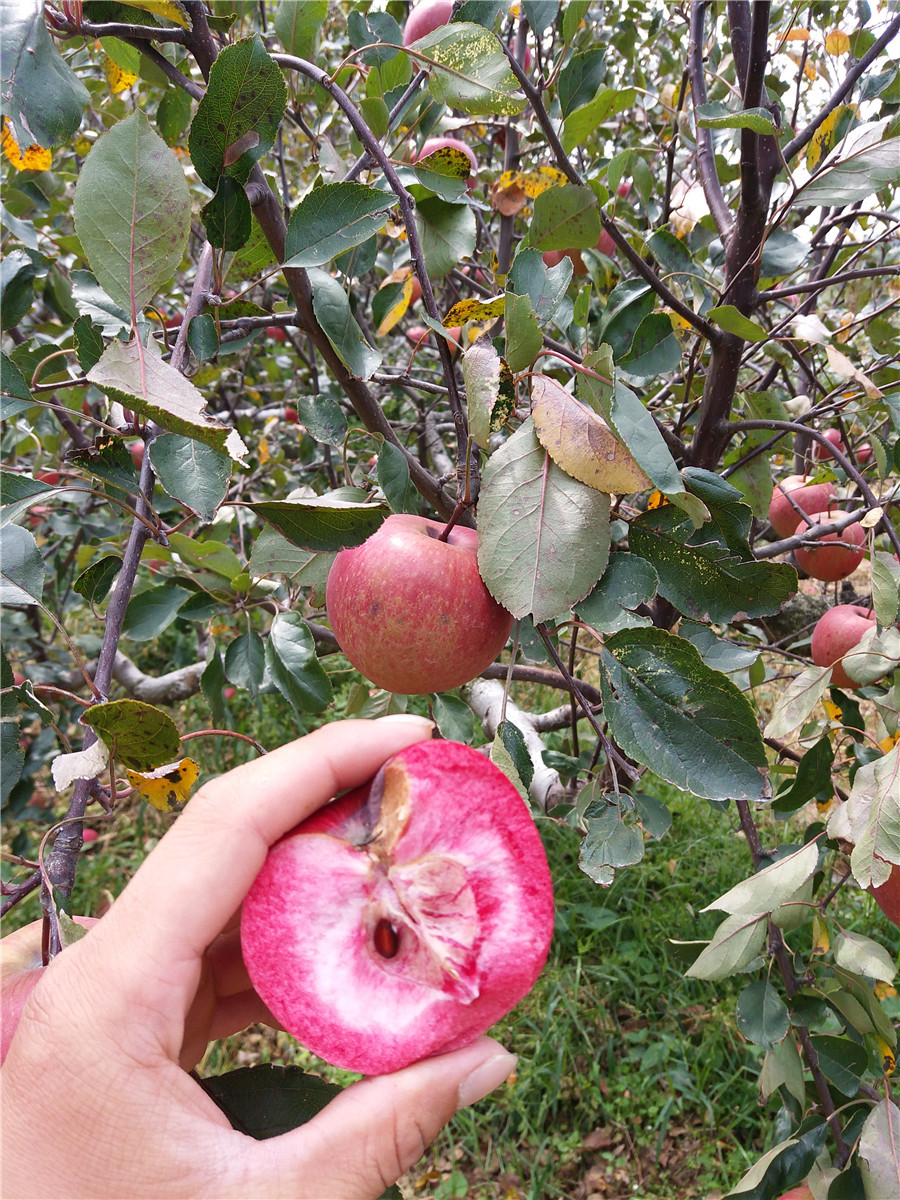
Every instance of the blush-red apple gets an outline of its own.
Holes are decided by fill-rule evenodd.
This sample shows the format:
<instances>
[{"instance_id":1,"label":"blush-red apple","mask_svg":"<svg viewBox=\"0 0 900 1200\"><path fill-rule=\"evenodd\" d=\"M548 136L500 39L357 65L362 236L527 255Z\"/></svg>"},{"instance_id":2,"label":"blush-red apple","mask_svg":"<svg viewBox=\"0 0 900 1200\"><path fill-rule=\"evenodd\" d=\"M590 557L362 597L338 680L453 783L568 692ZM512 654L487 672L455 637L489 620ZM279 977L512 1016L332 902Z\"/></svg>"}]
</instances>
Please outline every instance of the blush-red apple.
<instances>
[{"instance_id":1,"label":"blush-red apple","mask_svg":"<svg viewBox=\"0 0 900 1200\"><path fill-rule=\"evenodd\" d=\"M416 515L393 514L360 546L341 550L331 567L326 587L326 605L331 626L344 654L354 666L375 685L396 693L442 692L472 680L494 661L510 634L513 617L493 599L479 573L477 559L478 537L476 531L459 525L452 529L447 540L440 540L443 524Z\"/></svg>"},{"instance_id":2,"label":"blush-red apple","mask_svg":"<svg viewBox=\"0 0 900 1200\"><path fill-rule=\"evenodd\" d=\"M831 446L836 447L840 452L845 452L845 446L839 430L835 428L833 428L823 431L823 436ZM813 445L813 455L816 460L825 460L832 457L831 450L818 441L815 441Z\"/></svg>"},{"instance_id":3,"label":"blush-red apple","mask_svg":"<svg viewBox=\"0 0 900 1200\"><path fill-rule=\"evenodd\" d=\"M865 556L866 532L860 523L854 522L840 531L827 534L806 545L795 547L794 557L798 566L812 578L828 582L834 582L847 577L855 571ZM844 515L841 510L827 510L800 520L793 534L801 534L819 525L831 523Z\"/></svg>"},{"instance_id":4,"label":"blush-red apple","mask_svg":"<svg viewBox=\"0 0 900 1200\"><path fill-rule=\"evenodd\" d=\"M552 885L540 837L524 802L505 775L476 750L453 742L437 741L416 744L391 759L371 782L320 810L274 846L243 904L241 930L243 957L254 987L279 1022L310 1050L337 1066L371 1075L397 1070L419 1059L465 1046L512 1009L530 991L546 959L553 928Z\"/></svg>"},{"instance_id":5,"label":"blush-red apple","mask_svg":"<svg viewBox=\"0 0 900 1200\"><path fill-rule=\"evenodd\" d=\"M877 887L870 887L870 891L882 911L893 924L900 927L900 866L894 865L891 874L885 883Z\"/></svg>"},{"instance_id":6,"label":"blush-red apple","mask_svg":"<svg viewBox=\"0 0 900 1200\"><path fill-rule=\"evenodd\" d=\"M550 267L558 265L565 256L571 259L573 266L573 275L582 277L588 273L588 269L582 257L581 250L571 248L563 251L553 250L544 252L542 256L545 266ZM598 252L608 257L612 256L616 250L616 246L610 234L604 228L601 232L595 247Z\"/></svg>"},{"instance_id":7,"label":"blush-red apple","mask_svg":"<svg viewBox=\"0 0 900 1200\"><path fill-rule=\"evenodd\" d=\"M128 449L135 467L140 469L142 465L145 451L145 443L140 439L132 441L128 446Z\"/></svg>"},{"instance_id":8,"label":"blush-red apple","mask_svg":"<svg viewBox=\"0 0 900 1200\"><path fill-rule=\"evenodd\" d=\"M407 46L425 36L441 26L448 23L452 14L453 0L422 0L412 8L403 30L403 45Z\"/></svg>"},{"instance_id":9,"label":"blush-red apple","mask_svg":"<svg viewBox=\"0 0 900 1200\"><path fill-rule=\"evenodd\" d=\"M796 529L802 514L809 515L826 510L830 505L835 495L835 488L831 482L811 483L809 476L791 475L775 485L769 510L769 521L776 533L782 538L790 537ZM787 499L789 493L792 499Z\"/></svg>"},{"instance_id":10,"label":"blush-red apple","mask_svg":"<svg viewBox=\"0 0 900 1200\"><path fill-rule=\"evenodd\" d=\"M862 637L877 622L874 613L871 609L856 605L837 605L828 610L819 620L814 629L811 641L811 656L814 663L819 666L832 668L832 685L845 689L856 689L863 685L847 676L841 662L845 655L858 645Z\"/></svg>"}]
</instances>

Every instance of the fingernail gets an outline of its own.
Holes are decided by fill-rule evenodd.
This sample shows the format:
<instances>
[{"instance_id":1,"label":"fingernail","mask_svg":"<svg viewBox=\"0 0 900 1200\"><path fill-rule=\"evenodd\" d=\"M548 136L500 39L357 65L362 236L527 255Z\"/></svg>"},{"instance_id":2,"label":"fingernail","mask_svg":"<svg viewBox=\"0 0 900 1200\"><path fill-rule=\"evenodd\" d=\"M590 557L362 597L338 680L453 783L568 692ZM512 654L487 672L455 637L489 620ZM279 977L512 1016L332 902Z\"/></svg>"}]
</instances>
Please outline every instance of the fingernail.
<instances>
[{"instance_id":1,"label":"fingernail","mask_svg":"<svg viewBox=\"0 0 900 1200\"><path fill-rule=\"evenodd\" d=\"M426 717L415 714L395 713L380 718L385 722L404 722L411 725L415 725L423 729L433 730L435 727L435 722Z\"/></svg>"},{"instance_id":2,"label":"fingernail","mask_svg":"<svg viewBox=\"0 0 900 1200\"><path fill-rule=\"evenodd\" d=\"M472 1104L485 1097L509 1078L517 1064L517 1056L507 1053L501 1053L489 1058L460 1082L458 1089L458 1100L457 1111Z\"/></svg>"}]
</instances>

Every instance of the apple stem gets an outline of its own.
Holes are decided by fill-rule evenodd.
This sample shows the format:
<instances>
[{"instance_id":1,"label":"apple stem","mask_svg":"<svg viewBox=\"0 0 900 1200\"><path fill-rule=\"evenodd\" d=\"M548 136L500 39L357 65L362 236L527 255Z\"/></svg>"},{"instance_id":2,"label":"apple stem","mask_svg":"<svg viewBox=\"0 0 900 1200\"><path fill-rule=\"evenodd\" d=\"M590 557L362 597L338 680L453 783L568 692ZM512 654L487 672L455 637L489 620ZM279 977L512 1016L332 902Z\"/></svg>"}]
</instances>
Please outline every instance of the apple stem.
<instances>
[{"instance_id":1,"label":"apple stem","mask_svg":"<svg viewBox=\"0 0 900 1200\"><path fill-rule=\"evenodd\" d=\"M437 539L446 543L452 530L459 521L464 513L470 505L466 501L458 502L452 514Z\"/></svg>"}]
</instances>

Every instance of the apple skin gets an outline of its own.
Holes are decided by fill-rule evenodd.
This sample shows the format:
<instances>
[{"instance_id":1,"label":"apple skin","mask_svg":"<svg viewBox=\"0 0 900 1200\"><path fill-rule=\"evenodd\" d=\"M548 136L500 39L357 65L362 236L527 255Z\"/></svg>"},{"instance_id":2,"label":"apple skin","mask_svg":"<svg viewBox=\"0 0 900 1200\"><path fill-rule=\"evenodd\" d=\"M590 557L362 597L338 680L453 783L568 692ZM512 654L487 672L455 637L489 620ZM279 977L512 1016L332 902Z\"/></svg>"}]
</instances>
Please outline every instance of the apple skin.
<instances>
[{"instance_id":1,"label":"apple skin","mask_svg":"<svg viewBox=\"0 0 900 1200\"><path fill-rule=\"evenodd\" d=\"M838 581L853 573L865 557L866 533L861 524L855 522L838 533L827 534L808 546L798 546L794 551L794 557L798 566L812 578L828 582ZM826 524L844 515L841 510L830 510L811 515L806 519L801 519L794 531L796 535L819 524Z\"/></svg>"},{"instance_id":2,"label":"apple skin","mask_svg":"<svg viewBox=\"0 0 900 1200\"><path fill-rule=\"evenodd\" d=\"M895 925L900 927L900 866L894 865L890 876L886 882L878 887L870 887L869 890L884 914Z\"/></svg>"},{"instance_id":3,"label":"apple skin","mask_svg":"<svg viewBox=\"0 0 900 1200\"><path fill-rule=\"evenodd\" d=\"M417 347L424 341L434 335L434 331L429 327L423 326L412 326L406 333L407 340L413 345ZM446 338L451 344L451 350L455 349L454 343L460 343L462 330L460 326L448 328L446 332Z\"/></svg>"},{"instance_id":4,"label":"apple skin","mask_svg":"<svg viewBox=\"0 0 900 1200\"><path fill-rule=\"evenodd\" d=\"M283 343L287 342L287 335L285 330L279 326L270 326L266 328L266 334L268 338L277 342Z\"/></svg>"},{"instance_id":5,"label":"apple skin","mask_svg":"<svg viewBox=\"0 0 900 1200\"><path fill-rule=\"evenodd\" d=\"M806 1183L790 1189L779 1197L779 1200L815 1200L814 1195Z\"/></svg>"},{"instance_id":6,"label":"apple skin","mask_svg":"<svg viewBox=\"0 0 900 1200\"><path fill-rule=\"evenodd\" d=\"M833 428L823 431L824 438L841 452L845 452L845 445L838 429ZM823 446L820 442L816 441L813 446L813 457L818 460L826 460L832 456L830 450Z\"/></svg>"},{"instance_id":7,"label":"apple skin","mask_svg":"<svg viewBox=\"0 0 900 1200\"><path fill-rule=\"evenodd\" d=\"M810 477L801 475L792 475L787 477L774 487L768 515L770 523L780 538L792 537L800 520L797 511L786 497L787 493L791 493L793 499L806 514L811 515L828 509L835 495L834 485L830 482L814 484L809 482Z\"/></svg>"},{"instance_id":8,"label":"apple skin","mask_svg":"<svg viewBox=\"0 0 900 1200\"><path fill-rule=\"evenodd\" d=\"M50 486L55 486L59 484L61 479L59 472L54 470L46 469L41 469L36 474L35 478L40 481L45 483Z\"/></svg>"},{"instance_id":9,"label":"apple skin","mask_svg":"<svg viewBox=\"0 0 900 1200\"><path fill-rule=\"evenodd\" d=\"M403 36L403 45L407 46L423 37L449 22L453 6L453 0L421 0L412 9L404 27Z\"/></svg>"},{"instance_id":10,"label":"apple skin","mask_svg":"<svg viewBox=\"0 0 900 1200\"><path fill-rule=\"evenodd\" d=\"M495 660L511 632L513 616L494 600L480 576L477 561L478 535L473 529L456 525L445 542L438 540L444 524L415 515L392 514L362 546L341 550L331 567L326 586L326 606L331 626L346 657L372 683L393 693L416 694L447 691L473 679Z\"/></svg>"},{"instance_id":11,"label":"apple skin","mask_svg":"<svg viewBox=\"0 0 900 1200\"><path fill-rule=\"evenodd\" d=\"M858 644L865 632L875 624L875 616L873 610L857 605L837 605L826 612L816 624L811 641L811 658L817 666L832 667L832 684L843 689L855 690L862 686L847 675L841 664L843 657Z\"/></svg>"},{"instance_id":12,"label":"apple skin","mask_svg":"<svg viewBox=\"0 0 900 1200\"><path fill-rule=\"evenodd\" d=\"M525 804L506 776L477 751L459 743L439 740L416 743L390 760L372 781L319 810L274 846L242 905L241 950L254 988L282 1026L314 1053L344 1069L379 1075L468 1044L513 1008L530 991L545 962L553 930L553 889L540 836Z\"/></svg>"},{"instance_id":13,"label":"apple skin","mask_svg":"<svg viewBox=\"0 0 900 1200\"><path fill-rule=\"evenodd\" d=\"M42 935L43 921L39 919L14 931L0 940L0 1028L0 1066L5 1059L29 997L39 982L46 968L42 964ZM74 921L86 928L90 928L99 918L81 917L75 916Z\"/></svg>"},{"instance_id":14,"label":"apple skin","mask_svg":"<svg viewBox=\"0 0 900 1200\"><path fill-rule=\"evenodd\" d=\"M129 443L128 448L133 462L136 468L140 469L143 462L145 450L145 443L141 440L136 440Z\"/></svg>"},{"instance_id":15,"label":"apple skin","mask_svg":"<svg viewBox=\"0 0 900 1200\"><path fill-rule=\"evenodd\" d=\"M474 152L468 144L457 138L446 136L427 139L418 153L413 155L411 162L417 162L438 150L446 148L453 149L465 154L471 165L473 173L467 177L467 190L472 191L477 182L477 175L479 164Z\"/></svg>"},{"instance_id":16,"label":"apple skin","mask_svg":"<svg viewBox=\"0 0 900 1200\"><path fill-rule=\"evenodd\" d=\"M573 275L578 276L584 276L589 272L579 249L572 248L562 251L545 251L542 256L545 266L550 267L558 265L564 257L569 257L573 265ZM598 252L608 257L612 256L616 250L616 246L610 234L605 229L602 230L595 247Z\"/></svg>"}]
</instances>

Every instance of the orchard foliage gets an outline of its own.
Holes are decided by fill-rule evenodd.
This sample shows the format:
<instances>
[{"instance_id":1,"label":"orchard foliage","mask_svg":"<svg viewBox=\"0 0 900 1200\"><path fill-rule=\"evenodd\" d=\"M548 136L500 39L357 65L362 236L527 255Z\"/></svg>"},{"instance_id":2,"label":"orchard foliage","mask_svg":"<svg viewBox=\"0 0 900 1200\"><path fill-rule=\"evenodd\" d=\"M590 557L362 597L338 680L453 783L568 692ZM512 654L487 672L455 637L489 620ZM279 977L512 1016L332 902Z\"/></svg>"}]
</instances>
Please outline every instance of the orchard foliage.
<instances>
[{"instance_id":1,"label":"orchard foliage","mask_svg":"<svg viewBox=\"0 0 900 1200\"><path fill-rule=\"evenodd\" d=\"M464 0L449 22L403 49L404 2L3 1L2 406L2 785L7 817L34 822L21 865L4 884L6 909L40 887L53 951L61 944L55 910L72 893L86 812L115 814L118 767L153 804L175 810L194 780L177 703L201 691L215 729L227 724L225 686L280 698L299 730L321 719L427 703L445 736L471 742L475 717L540 819L582 831L581 869L605 886L668 826L653 780L669 780L745 833L751 874L715 904L723 921L688 969L706 980L742 975L738 1025L761 1054L760 1094L780 1096L779 1138L731 1195L766 1199L809 1176L815 1197L900 1195L896 1108L889 1095L897 1038L883 998L896 969L878 941L844 930L831 914L841 890L883 886L900 858L898 477L900 473L900 118L899 20L889 5L673 4ZM392 511L477 526L481 577L518 623L500 662L460 691L413 701L377 692L348 671L323 616L324 585L334 553L366 539ZM809 659L816 620L839 601L875 612L868 632L840 669L851 690ZM859 523L865 535L862 567L834 587L799 576L791 553ZM767 523L774 482L797 473L834 487L829 515L781 537ZM49 766L61 800L56 814L30 807L35 777ZM424 142L449 135L467 145L475 159L446 143L422 157Z\"/></svg>"}]
</instances>

